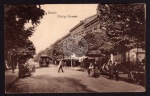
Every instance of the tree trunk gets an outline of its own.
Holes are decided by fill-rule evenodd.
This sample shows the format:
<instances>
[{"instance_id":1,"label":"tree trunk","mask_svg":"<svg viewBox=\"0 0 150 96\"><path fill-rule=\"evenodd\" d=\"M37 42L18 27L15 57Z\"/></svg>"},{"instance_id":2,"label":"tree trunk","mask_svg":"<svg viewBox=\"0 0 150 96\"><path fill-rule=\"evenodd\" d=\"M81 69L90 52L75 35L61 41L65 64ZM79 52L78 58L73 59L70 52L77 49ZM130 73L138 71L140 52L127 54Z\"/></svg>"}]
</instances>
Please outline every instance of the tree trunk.
<instances>
[{"instance_id":1,"label":"tree trunk","mask_svg":"<svg viewBox=\"0 0 150 96\"><path fill-rule=\"evenodd\" d=\"M118 57L118 51L116 54L116 60L118 61L117 55Z\"/></svg>"},{"instance_id":2,"label":"tree trunk","mask_svg":"<svg viewBox=\"0 0 150 96\"><path fill-rule=\"evenodd\" d=\"M130 61L130 49L128 52L128 61Z\"/></svg>"},{"instance_id":3,"label":"tree trunk","mask_svg":"<svg viewBox=\"0 0 150 96\"><path fill-rule=\"evenodd\" d=\"M70 57L71 59L71 68L72 66L72 57Z\"/></svg>"},{"instance_id":4,"label":"tree trunk","mask_svg":"<svg viewBox=\"0 0 150 96\"><path fill-rule=\"evenodd\" d=\"M136 65L138 62L138 46L137 44L137 48L136 57Z\"/></svg>"},{"instance_id":5,"label":"tree trunk","mask_svg":"<svg viewBox=\"0 0 150 96\"><path fill-rule=\"evenodd\" d=\"M123 62L126 62L126 54L125 53L127 52L123 52Z\"/></svg>"}]
</instances>

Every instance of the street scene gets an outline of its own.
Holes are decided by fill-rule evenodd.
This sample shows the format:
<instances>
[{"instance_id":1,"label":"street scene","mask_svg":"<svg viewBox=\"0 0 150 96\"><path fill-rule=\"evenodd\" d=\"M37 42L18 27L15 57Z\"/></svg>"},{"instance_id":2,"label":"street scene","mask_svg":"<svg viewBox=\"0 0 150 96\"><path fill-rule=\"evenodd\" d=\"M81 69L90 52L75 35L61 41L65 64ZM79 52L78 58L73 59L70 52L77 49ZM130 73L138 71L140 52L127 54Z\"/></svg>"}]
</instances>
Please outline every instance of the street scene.
<instances>
[{"instance_id":1,"label":"street scene","mask_svg":"<svg viewBox=\"0 0 150 96\"><path fill-rule=\"evenodd\" d=\"M58 70L58 68L56 65L50 64L50 66L46 68L40 68L38 64L33 62L32 64L34 63L36 67L36 72L34 73L32 73L31 77L26 77L22 79L17 80L17 69L15 74L13 74L14 81L15 80L16 80L13 85L9 85L9 82L11 82L11 76L12 72L9 71L5 74L9 76L5 78L7 80L6 83L8 82L8 86L7 84L8 89L7 92L10 93L58 93L56 92L61 93L87 93L106 92L141 92L145 91L145 88L142 86L135 84L130 83L124 80L127 80L127 76L123 75L121 75L119 76L123 78L120 81L110 80L107 75L100 75L100 77L98 78L92 78L88 76L87 72L88 71L84 69L80 69L76 67L72 68L68 67L64 67L64 73L59 73L55 70Z\"/></svg>"},{"instance_id":2,"label":"street scene","mask_svg":"<svg viewBox=\"0 0 150 96\"><path fill-rule=\"evenodd\" d=\"M141 3L131 4L39 4L35 5L19 4L10 5L6 4L4 7L4 17L5 25L4 23L5 51L5 93L8 94L33 93L93 93L116 92L146 92L146 73L145 40L146 13L145 11L146 5Z\"/></svg>"}]
</instances>

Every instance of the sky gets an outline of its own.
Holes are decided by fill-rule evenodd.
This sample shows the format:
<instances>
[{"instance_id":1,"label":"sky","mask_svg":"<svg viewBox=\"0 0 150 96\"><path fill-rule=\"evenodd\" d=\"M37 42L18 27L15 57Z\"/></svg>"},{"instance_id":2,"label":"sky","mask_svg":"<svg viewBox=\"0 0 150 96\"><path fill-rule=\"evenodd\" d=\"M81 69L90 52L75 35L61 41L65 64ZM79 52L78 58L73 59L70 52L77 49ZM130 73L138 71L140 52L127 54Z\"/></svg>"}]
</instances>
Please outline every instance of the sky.
<instances>
[{"instance_id":1,"label":"sky","mask_svg":"<svg viewBox=\"0 0 150 96\"><path fill-rule=\"evenodd\" d=\"M41 7L47 14L42 17L44 18L40 20L40 24L35 28L35 31L31 37L29 38L33 43L36 49L36 53L40 52L40 51L45 49L55 42L55 41L59 39L68 33L70 32L68 31L80 22L80 21L85 19L86 18L96 14L96 12L97 4L47 4L45 5L41 5ZM68 15L70 16L74 16L72 17L68 17Z\"/></svg>"}]
</instances>

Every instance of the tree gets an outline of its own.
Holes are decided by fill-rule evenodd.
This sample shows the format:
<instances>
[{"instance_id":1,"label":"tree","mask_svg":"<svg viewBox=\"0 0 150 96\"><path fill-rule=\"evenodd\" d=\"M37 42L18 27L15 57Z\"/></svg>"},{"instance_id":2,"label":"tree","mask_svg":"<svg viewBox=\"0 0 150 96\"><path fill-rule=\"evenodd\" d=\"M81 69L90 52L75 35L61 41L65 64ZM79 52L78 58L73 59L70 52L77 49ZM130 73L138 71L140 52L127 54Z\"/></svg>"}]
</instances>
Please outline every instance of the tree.
<instances>
[{"instance_id":1,"label":"tree","mask_svg":"<svg viewBox=\"0 0 150 96\"><path fill-rule=\"evenodd\" d=\"M105 31L101 32L95 32L87 33L84 37L85 41L86 40L88 44L88 51L87 55L91 55L90 54L94 56L100 56L104 54L105 54L109 55L111 52L113 47L111 42L109 40L106 34L105 35Z\"/></svg>"},{"instance_id":2,"label":"tree","mask_svg":"<svg viewBox=\"0 0 150 96\"><path fill-rule=\"evenodd\" d=\"M100 19L103 23L101 26L106 28L106 31L107 35L114 45L114 52L118 52L124 54L124 58L125 56L125 52L135 47L137 47L137 43L134 42L136 42L140 43L142 45L145 45L145 40L144 36L145 32L145 15L144 4L99 4L98 9L99 7L100 15ZM145 46L141 46L143 47ZM125 61L125 58L124 59Z\"/></svg>"},{"instance_id":3,"label":"tree","mask_svg":"<svg viewBox=\"0 0 150 96\"><path fill-rule=\"evenodd\" d=\"M30 54L30 56L34 54L35 53L35 49L33 44L32 43L28 38L29 37L33 34L34 30L35 27L40 23L40 19L42 18L44 14L44 9L43 11L40 7L40 5L36 5L16 4L9 5L7 3L4 7L4 27L5 47L5 56L7 56L7 53L12 49L16 49L16 50L18 54L23 50ZM26 29L24 25L30 22L30 20L33 26Z\"/></svg>"},{"instance_id":4,"label":"tree","mask_svg":"<svg viewBox=\"0 0 150 96\"><path fill-rule=\"evenodd\" d=\"M35 55L35 50L36 50L33 44L30 40L26 40L26 42L25 42L23 47L22 47L17 48L16 52L17 50L17 55L19 55L19 57L22 53L26 53L26 54L28 58L33 58L34 53Z\"/></svg>"},{"instance_id":5,"label":"tree","mask_svg":"<svg viewBox=\"0 0 150 96\"><path fill-rule=\"evenodd\" d=\"M55 43L52 45L46 48L46 49L39 52L36 57L36 60L38 60L38 59L42 54L46 54L47 55L52 59L59 59L64 57L63 50L62 46L63 47L62 43L63 45L63 42L61 41L57 43Z\"/></svg>"},{"instance_id":6,"label":"tree","mask_svg":"<svg viewBox=\"0 0 150 96\"><path fill-rule=\"evenodd\" d=\"M53 52L53 56L52 57L56 59L64 58L63 47L63 41L61 41L53 45L53 50L52 48Z\"/></svg>"},{"instance_id":7,"label":"tree","mask_svg":"<svg viewBox=\"0 0 150 96\"><path fill-rule=\"evenodd\" d=\"M35 61L39 61L41 55L45 53L43 49L42 51L41 51L37 54L36 54L34 59Z\"/></svg>"}]
</instances>

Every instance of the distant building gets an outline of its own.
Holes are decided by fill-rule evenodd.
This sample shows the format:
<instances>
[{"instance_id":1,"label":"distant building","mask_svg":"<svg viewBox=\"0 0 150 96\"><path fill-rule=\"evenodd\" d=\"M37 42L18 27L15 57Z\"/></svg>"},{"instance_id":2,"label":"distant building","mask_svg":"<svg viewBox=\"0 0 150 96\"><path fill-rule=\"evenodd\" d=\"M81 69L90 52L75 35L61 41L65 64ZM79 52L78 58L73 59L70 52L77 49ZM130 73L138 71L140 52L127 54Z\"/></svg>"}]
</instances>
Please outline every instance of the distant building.
<instances>
[{"instance_id":1,"label":"distant building","mask_svg":"<svg viewBox=\"0 0 150 96\"><path fill-rule=\"evenodd\" d=\"M100 17L99 19L100 11L98 6L97 8L97 14L91 15L93 16L88 17L81 21L76 25L72 28L70 30L70 36L74 36L75 35L79 36L83 36L87 34L88 33L97 32L101 32L105 33L105 28L100 26L105 24L102 23L104 22L100 22ZM88 58L93 58L93 56L95 60L99 60L100 59L98 55L90 55L90 57L87 53Z\"/></svg>"},{"instance_id":2,"label":"distant building","mask_svg":"<svg viewBox=\"0 0 150 96\"><path fill-rule=\"evenodd\" d=\"M71 27L70 34L70 35L74 36L72 35L78 35L82 36L84 33L84 21L80 21L80 23L79 23L75 26L72 28Z\"/></svg>"}]
</instances>

